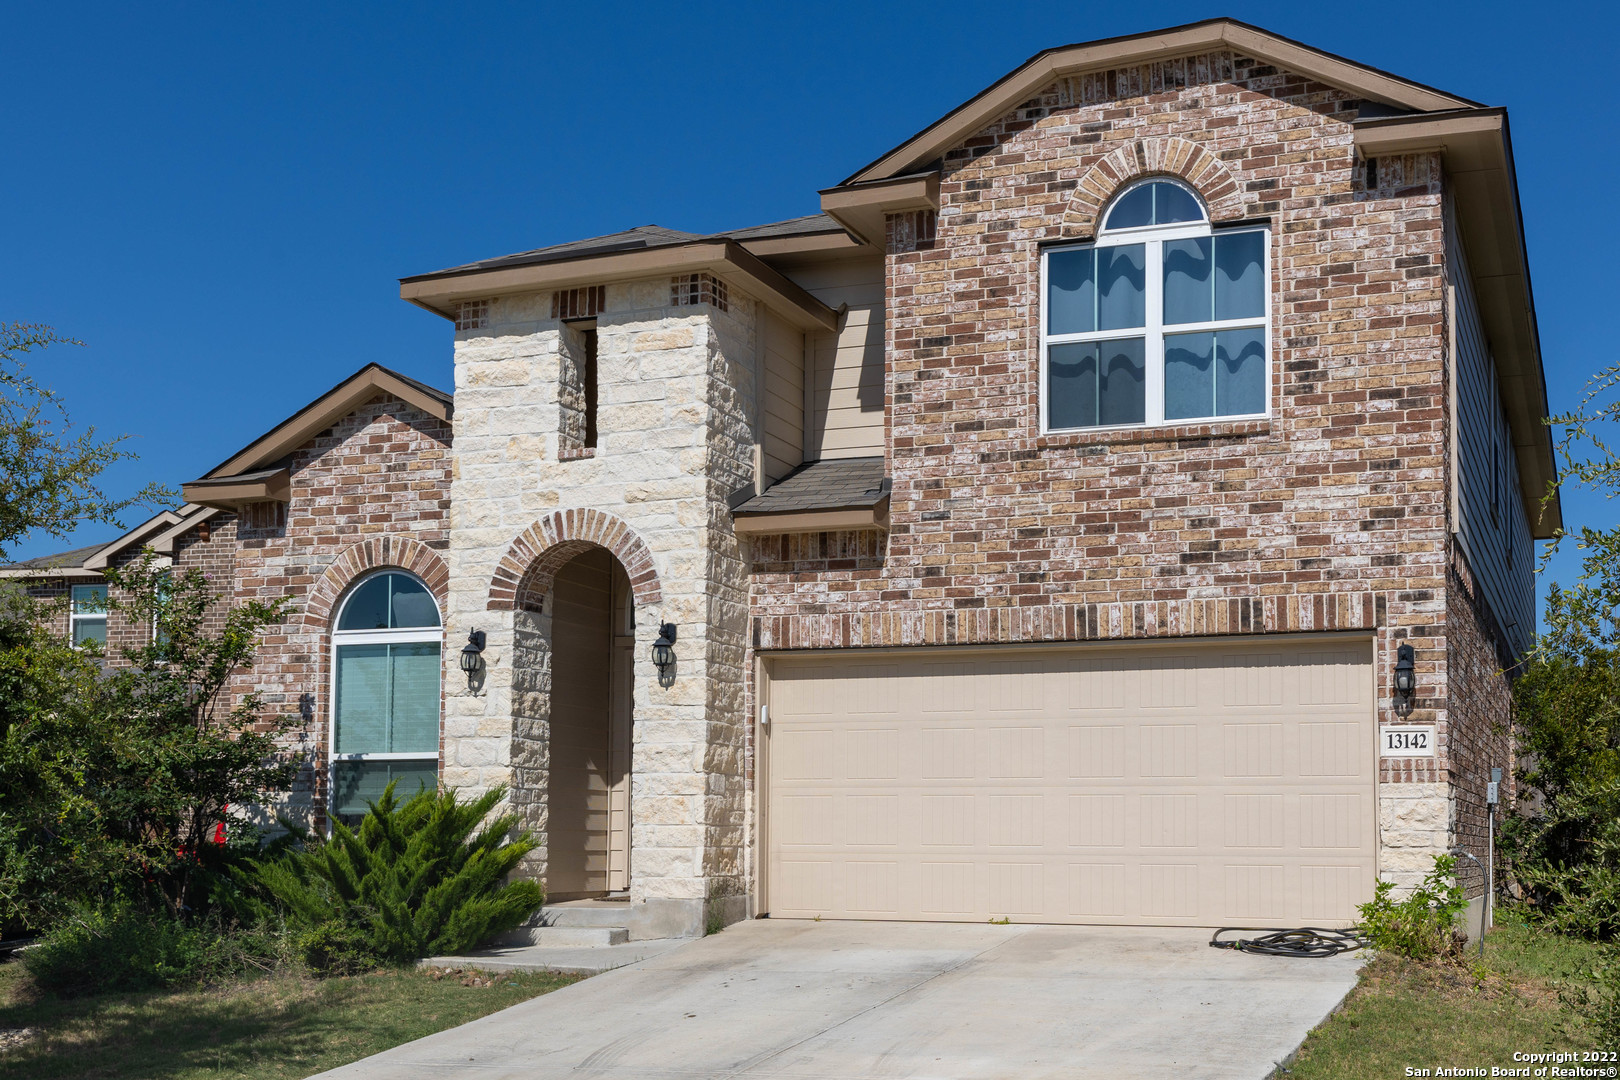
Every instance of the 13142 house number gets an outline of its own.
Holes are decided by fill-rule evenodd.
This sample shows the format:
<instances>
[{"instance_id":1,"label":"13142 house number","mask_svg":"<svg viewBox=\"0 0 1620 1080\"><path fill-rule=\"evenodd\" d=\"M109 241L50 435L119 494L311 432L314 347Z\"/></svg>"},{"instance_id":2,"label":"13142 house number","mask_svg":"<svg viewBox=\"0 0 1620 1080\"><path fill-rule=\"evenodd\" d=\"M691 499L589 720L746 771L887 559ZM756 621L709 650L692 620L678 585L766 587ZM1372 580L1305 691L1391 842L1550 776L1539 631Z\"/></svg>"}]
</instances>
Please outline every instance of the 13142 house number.
<instances>
[{"instance_id":1,"label":"13142 house number","mask_svg":"<svg viewBox=\"0 0 1620 1080\"><path fill-rule=\"evenodd\" d=\"M1381 752L1383 757L1424 757L1433 756L1435 752L1435 728L1431 725L1403 725L1399 726L1386 726L1381 729Z\"/></svg>"}]
</instances>

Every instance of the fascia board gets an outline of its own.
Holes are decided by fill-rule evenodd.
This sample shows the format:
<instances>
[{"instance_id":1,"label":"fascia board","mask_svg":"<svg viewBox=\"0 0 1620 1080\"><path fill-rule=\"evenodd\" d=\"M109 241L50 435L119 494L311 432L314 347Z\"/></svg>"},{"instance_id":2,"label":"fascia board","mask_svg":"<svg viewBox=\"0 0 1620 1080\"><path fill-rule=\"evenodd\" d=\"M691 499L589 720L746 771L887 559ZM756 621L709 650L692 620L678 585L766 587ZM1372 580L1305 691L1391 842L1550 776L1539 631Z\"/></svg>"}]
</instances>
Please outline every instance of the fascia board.
<instances>
[{"instance_id":1,"label":"fascia board","mask_svg":"<svg viewBox=\"0 0 1620 1080\"><path fill-rule=\"evenodd\" d=\"M135 544L142 543L159 531L180 520L180 515L173 511L165 510L127 532L95 553L82 564L84 570L101 570L108 566L112 558Z\"/></svg>"},{"instance_id":2,"label":"fascia board","mask_svg":"<svg viewBox=\"0 0 1620 1080\"><path fill-rule=\"evenodd\" d=\"M380 393L387 393L438 419L449 420L451 409L443 400L428 394L375 366L368 366L205 474L205 478L226 477L254 471L282 458L331 425Z\"/></svg>"},{"instance_id":3,"label":"fascia board","mask_svg":"<svg viewBox=\"0 0 1620 1080\"><path fill-rule=\"evenodd\" d=\"M635 251L604 254L523 266L507 267L401 282L400 297L452 319L456 302L507 294L548 290L666 275L710 272L734 281L801 329L836 330L838 314L732 239L715 239Z\"/></svg>"},{"instance_id":4,"label":"fascia board","mask_svg":"<svg viewBox=\"0 0 1620 1080\"><path fill-rule=\"evenodd\" d=\"M1430 111L1476 106L1473 102L1230 20L1215 21L1130 37L1064 47L1044 52L845 180L844 185L876 180L911 171L1008 113L1059 77L1134 65L1174 56L1227 47L1368 98L1399 107Z\"/></svg>"},{"instance_id":5,"label":"fascia board","mask_svg":"<svg viewBox=\"0 0 1620 1080\"><path fill-rule=\"evenodd\" d=\"M881 250L885 244L885 215L909 210L939 208L940 175L936 172L861 185L829 188L820 192L822 211L868 244Z\"/></svg>"}]
</instances>

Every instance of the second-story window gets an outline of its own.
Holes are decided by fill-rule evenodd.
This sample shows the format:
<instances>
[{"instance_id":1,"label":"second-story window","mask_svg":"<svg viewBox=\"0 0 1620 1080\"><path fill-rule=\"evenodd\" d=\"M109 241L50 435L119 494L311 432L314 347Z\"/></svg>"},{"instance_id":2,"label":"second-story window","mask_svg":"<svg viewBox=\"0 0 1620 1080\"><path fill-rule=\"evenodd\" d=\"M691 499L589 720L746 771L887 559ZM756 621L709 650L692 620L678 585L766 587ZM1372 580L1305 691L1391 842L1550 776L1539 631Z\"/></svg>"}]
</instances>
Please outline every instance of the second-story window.
<instances>
[{"instance_id":1,"label":"second-story window","mask_svg":"<svg viewBox=\"0 0 1620 1080\"><path fill-rule=\"evenodd\" d=\"M1050 248L1043 253L1041 412L1043 431L1146 425L1264 415L1268 410L1269 233L1263 226L1213 230L1198 196L1176 181L1156 178L1127 188L1107 209L1095 243Z\"/></svg>"}]
</instances>

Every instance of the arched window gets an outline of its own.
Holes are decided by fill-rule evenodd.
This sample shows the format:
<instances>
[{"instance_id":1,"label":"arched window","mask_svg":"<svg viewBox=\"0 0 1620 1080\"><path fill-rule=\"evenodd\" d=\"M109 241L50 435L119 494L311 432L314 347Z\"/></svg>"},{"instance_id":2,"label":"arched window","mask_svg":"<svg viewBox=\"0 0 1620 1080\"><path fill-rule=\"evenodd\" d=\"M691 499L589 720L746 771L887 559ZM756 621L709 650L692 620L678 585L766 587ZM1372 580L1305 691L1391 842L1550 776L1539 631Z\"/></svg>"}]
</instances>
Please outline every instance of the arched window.
<instances>
[{"instance_id":1,"label":"arched window","mask_svg":"<svg viewBox=\"0 0 1620 1080\"><path fill-rule=\"evenodd\" d=\"M368 576L349 592L339 611L333 634L332 740L329 748L332 816L348 821L358 820L391 780L398 780L396 795L407 798L422 787L436 787L440 722L441 620L436 600L422 582L405 572L389 570Z\"/></svg>"},{"instance_id":2,"label":"arched window","mask_svg":"<svg viewBox=\"0 0 1620 1080\"><path fill-rule=\"evenodd\" d=\"M1042 429L1048 431L1131 426L1264 415L1268 410L1269 231L1262 226L1213 229L1198 195L1178 181L1156 177L1122 190L1101 217L1103 224L1094 243L1049 248L1043 253L1042 372Z\"/></svg>"}]
</instances>

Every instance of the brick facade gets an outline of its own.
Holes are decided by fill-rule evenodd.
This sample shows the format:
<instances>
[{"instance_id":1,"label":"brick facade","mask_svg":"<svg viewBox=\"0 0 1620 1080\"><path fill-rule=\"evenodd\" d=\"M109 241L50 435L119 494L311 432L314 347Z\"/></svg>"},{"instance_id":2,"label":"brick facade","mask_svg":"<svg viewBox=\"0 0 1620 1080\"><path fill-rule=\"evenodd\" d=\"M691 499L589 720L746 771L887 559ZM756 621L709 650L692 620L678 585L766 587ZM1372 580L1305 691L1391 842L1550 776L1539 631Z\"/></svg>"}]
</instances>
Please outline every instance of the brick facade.
<instances>
[{"instance_id":1,"label":"brick facade","mask_svg":"<svg viewBox=\"0 0 1620 1080\"><path fill-rule=\"evenodd\" d=\"M444 611L448 582L440 553L447 545L450 427L397 399L382 397L365 404L293 453L291 496L287 504L248 504L236 527L235 598L292 597L288 620L263 638L255 667L237 678L239 691L258 690L266 713L301 713L307 735L301 748L308 764L293 803L282 810L319 820L325 801L325 767L330 731L331 622L326 616L344 590L357 578L375 569L393 565L414 572L429 586Z\"/></svg>"},{"instance_id":2,"label":"brick facade","mask_svg":"<svg viewBox=\"0 0 1620 1080\"><path fill-rule=\"evenodd\" d=\"M1384 818L1442 824L1386 837L1384 871L1410 882L1451 839L1447 779L1475 770L1476 741L1447 741L1447 669L1462 650L1448 635L1442 178L1437 155L1409 155L1379 172L1371 191L1348 126L1358 104L1344 93L1228 52L1064 80L945 154L938 212L911 211L888 218L887 286L890 533L775 537L754 545L752 645L779 648L1018 642L1356 630L1374 635L1381 721L1395 721L1388 685L1395 645L1409 641L1416 649L1420 693L1407 723L1438 723L1442 757L1384 763ZM1167 425L1146 430L1043 434L1039 426L1040 246L1090 237L1108 196L1135 177L1166 174L1181 177L1204 197L1216 222L1268 222L1271 233L1271 414L1263 420ZM1467 675L1490 686L1469 696L1469 729L1505 718L1506 683L1476 663Z\"/></svg>"},{"instance_id":3,"label":"brick facade","mask_svg":"<svg viewBox=\"0 0 1620 1080\"><path fill-rule=\"evenodd\" d=\"M1380 872L1406 885L1455 842L1482 852L1483 790L1490 765L1510 766L1504 646L1451 534L1444 177L1438 152L1359 160L1351 126L1362 103L1345 92L1226 50L1063 78L943 153L937 209L910 208L885 218L885 464L892 483L885 530L738 537L727 500L756 481L764 302L706 271L457 301L455 428L387 394L370 400L292 453L290 499L250 503L181 538L174 559L229 585L232 599L293 597L293 617L268 638L237 688L258 690L268 711L303 714L309 766L292 808L320 818L330 723L331 618L354 580L385 565L415 572L438 598L446 627L440 781L468 793L506 784L522 822L546 835L552 576L582 550L606 548L627 571L634 599L633 934L690 933L746 913L762 839L754 832L753 675L760 651L1342 633L1372 638L1379 721L1436 724L1437 756L1379 764ZM1215 224L1264 224L1270 231L1270 408L1265 418L1052 434L1039 428L1042 246L1091 239L1110 197L1135 178L1175 176L1201 194ZM1410 715L1397 716L1389 686L1399 644L1415 648L1419 687ZM679 679L661 684L647 652L662 620L679 624ZM454 656L470 630L487 632L484 681L463 687ZM545 875L544 845L525 871Z\"/></svg>"}]
</instances>

